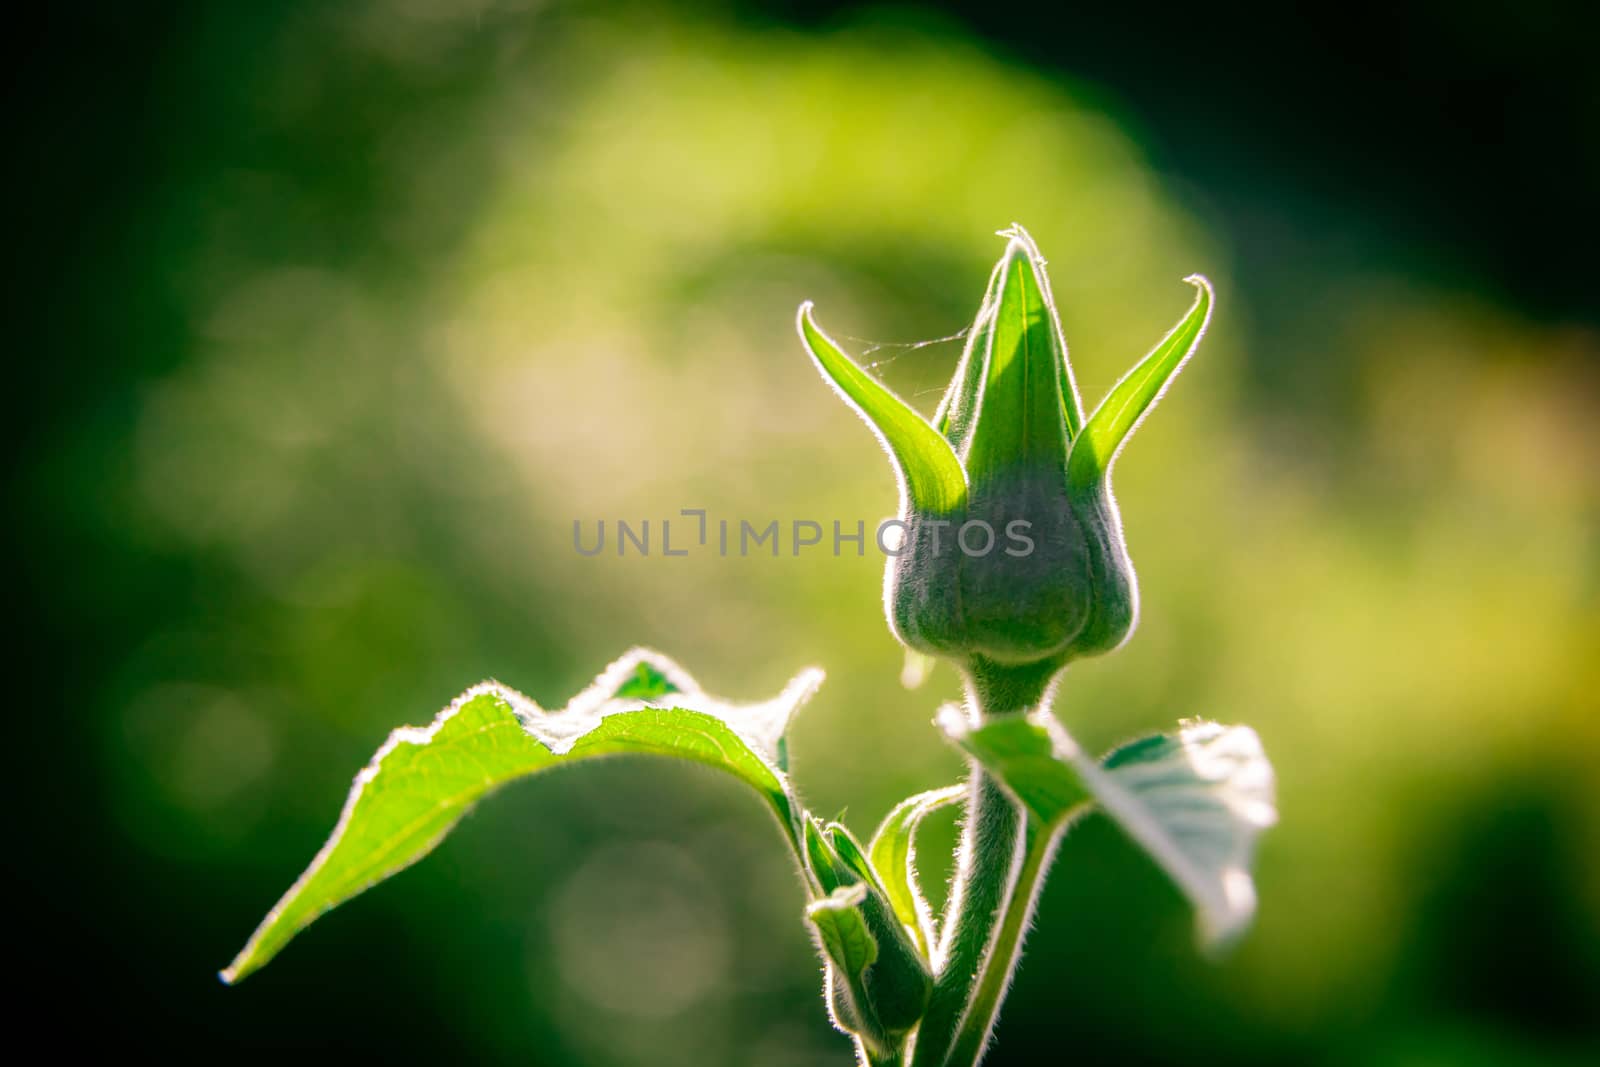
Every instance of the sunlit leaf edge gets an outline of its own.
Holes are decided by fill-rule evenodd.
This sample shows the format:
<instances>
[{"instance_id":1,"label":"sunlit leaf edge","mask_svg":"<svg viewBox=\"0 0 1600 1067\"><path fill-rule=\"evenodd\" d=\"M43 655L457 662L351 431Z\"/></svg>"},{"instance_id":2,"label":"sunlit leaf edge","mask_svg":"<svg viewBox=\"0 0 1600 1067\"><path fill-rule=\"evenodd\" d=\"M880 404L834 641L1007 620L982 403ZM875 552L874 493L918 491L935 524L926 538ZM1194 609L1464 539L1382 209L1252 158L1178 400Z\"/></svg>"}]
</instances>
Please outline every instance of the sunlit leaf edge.
<instances>
[{"instance_id":1,"label":"sunlit leaf edge","mask_svg":"<svg viewBox=\"0 0 1600 1067\"><path fill-rule=\"evenodd\" d=\"M757 789L777 817L795 850L798 805L775 756L790 716L815 692L824 674L813 667L799 673L774 701L740 707L709 696L671 659L655 651L637 647L609 665L592 684L557 711L547 712L522 693L492 680L469 688L442 710L427 727L396 728L354 780L332 833L304 872L274 906L220 977L231 985L268 963L290 940L324 913L427 856L479 799L497 787L547 768L588 757L633 753L676 756L722 769ZM348 840L363 803L392 755L421 753L482 702L501 714L462 739L480 739L493 729L512 731L504 737L523 748L502 766L484 767L484 777L423 811L411 828L416 836L380 853L393 859L355 866L355 873L335 878L320 895L309 892ZM672 688L657 700L612 697L631 682L642 663L661 674ZM706 743L698 748L684 741L697 736Z\"/></svg>"}]
</instances>

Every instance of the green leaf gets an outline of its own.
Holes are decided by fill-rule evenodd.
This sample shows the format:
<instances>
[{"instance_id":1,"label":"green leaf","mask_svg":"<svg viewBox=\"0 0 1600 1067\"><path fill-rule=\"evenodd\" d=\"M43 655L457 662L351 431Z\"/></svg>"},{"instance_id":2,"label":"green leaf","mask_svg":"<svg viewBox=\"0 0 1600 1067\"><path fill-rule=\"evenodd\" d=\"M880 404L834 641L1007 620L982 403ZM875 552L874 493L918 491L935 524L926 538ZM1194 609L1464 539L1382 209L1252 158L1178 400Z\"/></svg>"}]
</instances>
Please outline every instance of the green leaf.
<instances>
[{"instance_id":1,"label":"green leaf","mask_svg":"<svg viewBox=\"0 0 1600 1067\"><path fill-rule=\"evenodd\" d=\"M1199 721L1184 722L1177 734L1145 738L1120 747L1101 764L1088 757L1057 722L1049 716L997 720L975 728L954 708L941 712L940 722L950 738L975 757L1047 825L1068 817L1077 807L1063 798L1088 794L1165 870L1196 907L1201 940L1213 946L1229 942L1249 926L1257 902L1250 872L1257 836L1276 821L1274 772L1253 729Z\"/></svg>"},{"instance_id":2,"label":"green leaf","mask_svg":"<svg viewBox=\"0 0 1600 1067\"><path fill-rule=\"evenodd\" d=\"M883 891L882 882L859 843L843 823L829 822L823 831L830 848L844 869L879 892Z\"/></svg>"},{"instance_id":3,"label":"green leaf","mask_svg":"<svg viewBox=\"0 0 1600 1067\"><path fill-rule=\"evenodd\" d=\"M806 916L817 930L825 954L853 986L858 986L866 971L877 959L878 952L876 942L866 925L860 907L869 892L864 882L836 888L827 896L812 902L807 906Z\"/></svg>"},{"instance_id":4,"label":"green leaf","mask_svg":"<svg viewBox=\"0 0 1600 1067\"><path fill-rule=\"evenodd\" d=\"M271 911L221 977L232 984L261 967L316 917L426 856L480 797L505 783L562 764L605 755L642 753L670 756L719 768L754 788L772 810L798 851L797 807L784 774L776 768L776 751L790 717L821 683L821 671L805 670L773 702L739 707L709 697L680 668L659 654L637 648L614 663L586 690L557 712L546 712L522 694L492 681L471 688L441 712L429 727L397 729L355 780L335 829L309 867Z\"/></svg>"},{"instance_id":5,"label":"green leaf","mask_svg":"<svg viewBox=\"0 0 1600 1067\"><path fill-rule=\"evenodd\" d=\"M1083 430L1074 441L1068 467L1069 484L1083 490L1106 478L1123 444L1193 354L1209 322L1214 295L1208 279L1196 274L1184 279L1198 290L1195 302L1187 314L1146 357L1115 386L1090 417Z\"/></svg>"},{"instance_id":6,"label":"green leaf","mask_svg":"<svg viewBox=\"0 0 1600 1067\"><path fill-rule=\"evenodd\" d=\"M807 811L803 816L801 829L806 869L813 887L825 896L843 885L853 884L854 880L847 869L841 871L842 863L825 838L823 822Z\"/></svg>"},{"instance_id":7,"label":"green leaf","mask_svg":"<svg viewBox=\"0 0 1600 1067\"><path fill-rule=\"evenodd\" d=\"M680 691L678 687L665 672L652 663L642 660L636 664L633 674L619 686L612 696L617 699L634 698L642 700L658 700Z\"/></svg>"},{"instance_id":8,"label":"green leaf","mask_svg":"<svg viewBox=\"0 0 1600 1067\"><path fill-rule=\"evenodd\" d=\"M1107 757L1103 769L1090 765L1087 773L1099 803L1175 880L1197 907L1202 939L1213 946L1228 943L1247 928L1255 913L1256 897L1250 870L1259 833L1277 822L1274 773L1255 731L1245 726L1226 727L1213 722L1189 721L1174 735L1159 735L1126 744Z\"/></svg>"},{"instance_id":9,"label":"green leaf","mask_svg":"<svg viewBox=\"0 0 1600 1067\"><path fill-rule=\"evenodd\" d=\"M1011 792L1043 827L1052 828L1085 809L1093 799L1075 764L1062 751L1043 724L1054 720L1017 716L997 717L974 729L963 711L953 704L940 709L937 721L948 737L975 758Z\"/></svg>"},{"instance_id":10,"label":"green leaf","mask_svg":"<svg viewBox=\"0 0 1600 1067\"><path fill-rule=\"evenodd\" d=\"M876 1062L889 1056L893 1042L879 1023L867 983L868 972L878 959L878 945L869 928L861 907L868 895L868 888L863 882L838 887L825 896L809 903L805 914L815 932L825 957L825 998L831 1019L836 1029L856 1038L865 1060Z\"/></svg>"},{"instance_id":11,"label":"green leaf","mask_svg":"<svg viewBox=\"0 0 1600 1067\"><path fill-rule=\"evenodd\" d=\"M935 810L959 802L966 792L962 786L952 786L915 795L899 803L880 824L868 847L868 855L872 866L878 873L896 915L906 928L920 952L926 957L930 956L935 934L931 908L922 893L915 865L915 834L923 818Z\"/></svg>"},{"instance_id":12,"label":"green leaf","mask_svg":"<svg viewBox=\"0 0 1600 1067\"><path fill-rule=\"evenodd\" d=\"M798 326L802 339L824 377L833 384L848 404L860 414L893 457L902 485L902 513L909 513L908 504L925 513L950 514L960 510L966 498L966 481L962 466L947 441L913 409L855 363L815 325L808 301L799 309Z\"/></svg>"}]
</instances>

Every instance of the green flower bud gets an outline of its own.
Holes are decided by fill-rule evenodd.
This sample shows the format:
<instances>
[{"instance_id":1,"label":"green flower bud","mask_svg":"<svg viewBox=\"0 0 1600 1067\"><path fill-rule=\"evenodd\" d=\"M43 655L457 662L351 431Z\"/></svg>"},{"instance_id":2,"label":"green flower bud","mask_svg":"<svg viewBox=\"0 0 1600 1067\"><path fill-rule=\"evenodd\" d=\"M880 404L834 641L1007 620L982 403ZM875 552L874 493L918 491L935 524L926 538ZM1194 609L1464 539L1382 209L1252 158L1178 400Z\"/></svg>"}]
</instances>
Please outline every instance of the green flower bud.
<instances>
[{"instance_id":1,"label":"green flower bud","mask_svg":"<svg viewBox=\"0 0 1600 1067\"><path fill-rule=\"evenodd\" d=\"M1014 226L1004 254L995 268L957 372L931 424L862 369L814 324L808 303L799 310L800 335L822 373L873 429L893 459L900 486L903 542L887 564L885 600L890 626L915 651L970 663L1061 665L1115 648L1132 632L1137 618L1137 584L1110 484L1111 467L1124 441L1193 352L1209 320L1212 292L1200 275L1186 279L1200 291L1192 308L1158 346L1116 386L1089 418L1084 418L1042 258L1026 231Z\"/></svg>"},{"instance_id":2,"label":"green flower bud","mask_svg":"<svg viewBox=\"0 0 1600 1067\"><path fill-rule=\"evenodd\" d=\"M851 973L852 962L824 937L824 949L830 959L829 1006L836 1023L881 1052L896 1047L922 1017L932 988L932 972L896 914L884 888L859 843L841 823L824 824L808 814L804 827L804 840L810 876L822 897L809 911L814 924L836 909L851 908L860 927L856 940L870 942L870 950L855 956L855 963L866 962L857 973ZM834 916L842 927L844 916Z\"/></svg>"}]
</instances>

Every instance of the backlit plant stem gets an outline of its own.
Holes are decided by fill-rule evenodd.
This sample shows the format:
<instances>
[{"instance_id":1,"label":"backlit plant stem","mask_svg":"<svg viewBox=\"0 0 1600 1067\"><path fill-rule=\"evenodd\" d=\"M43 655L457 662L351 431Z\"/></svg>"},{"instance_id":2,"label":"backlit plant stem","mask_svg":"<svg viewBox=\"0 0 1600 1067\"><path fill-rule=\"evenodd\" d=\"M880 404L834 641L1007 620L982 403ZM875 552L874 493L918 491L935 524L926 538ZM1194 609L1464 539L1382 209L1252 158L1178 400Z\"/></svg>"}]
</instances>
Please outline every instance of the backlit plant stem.
<instances>
[{"instance_id":1,"label":"backlit plant stem","mask_svg":"<svg viewBox=\"0 0 1600 1067\"><path fill-rule=\"evenodd\" d=\"M1003 788L974 761L969 761L968 789L961 841L941 935L940 959L930 1003L916 1037L913 1067L937 1067L976 1063L1019 954L1022 930L1046 857L1032 855L1027 815ZM968 676L968 712L979 721L1025 714L1042 706L1058 667L1047 663L1010 668L976 657ZM974 1053L965 1060L951 1058L956 1044L969 1045L967 1033L974 1006L985 1014ZM1026 899L1019 902L1017 894L1025 874L1028 880ZM988 1006L976 1005L974 997L982 993ZM1011 914L1017 913L1015 929L1008 932ZM1028 873L1030 859L1036 869Z\"/></svg>"},{"instance_id":2,"label":"backlit plant stem","mask_svg":"<svg viewBox=\"0 0 1600 1067\"><path fill-rule=\"evenodd\" d=\"M973 1067L980 1062L1021 955L1022 944L1059 836L1059 831L1043 829L1035 819L1025 818L1023 861L1012 884L1002 920L983 962L983 968L971 992L952 1047L944 1062L949 1067Z\"/></svg>"}]
</instances>

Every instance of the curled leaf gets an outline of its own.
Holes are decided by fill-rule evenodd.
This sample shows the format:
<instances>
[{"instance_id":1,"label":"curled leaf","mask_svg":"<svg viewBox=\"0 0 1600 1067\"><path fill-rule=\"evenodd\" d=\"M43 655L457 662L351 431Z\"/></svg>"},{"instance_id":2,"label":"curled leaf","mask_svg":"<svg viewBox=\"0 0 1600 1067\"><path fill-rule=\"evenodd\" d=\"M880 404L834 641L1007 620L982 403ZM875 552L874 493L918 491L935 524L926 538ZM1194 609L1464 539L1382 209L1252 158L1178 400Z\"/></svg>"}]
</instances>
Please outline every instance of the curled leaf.
<instances>
[{"instance_id":1,"label":"curled leaf","mask_svg":"<svg viewBox=\"0 0 1600 1067\"><path fill-rule=\"evenodd\" d=\"M1088 757L1052 716L1035 716L1000 719L975 727L953 707L941 713L939 722L951 739L980 762L1046 826L1057 826L1082 808L1082 799L1089 796L1161 866L1196 907L1201 940L1216 947L1232 940L1249 927L1257 901L1250 872L1257 836L1277 821L1274 772L1253 729L1200 721L1186 722L1175 735L1156 735L1121 746L1100 763Z\"/></svg>"},{"instance_id":2,"label":"curled leaf","mask_svg":"<svg viewBox=\"0 0 1600 1067\"><path fill-rule=\"evenodd\" d=\"M1274 773L1255 731L1246 726L1225 726L1212 722L1194 721L1185 723L1176 735L1156 735L1123 746L1109 755L1101 768L1090 764L1086 773L1101 805L1164 868L1196 905L1202 939L1214 947L1226 944L1245 931L1253 917L1257 899L1250 870L1259 833L1277 822Z\"/></svg>"},{"instance_id":3,"label":"curled leaf","mask_svg":"<svg viewBox=\"0 0 1600 1067\"><path fill-rule=\"evenodd\" d=\"M915 834L923 818L940 808L959 802L965 794L964 786L952 786L915 795L899 803L881 823L868 847L870 862L882 880L884 888L897 916L913 938L919 950L925 957L930 956L935 934L931 908L921 891L915 864Z\"/></svg>"}]
</instances>

